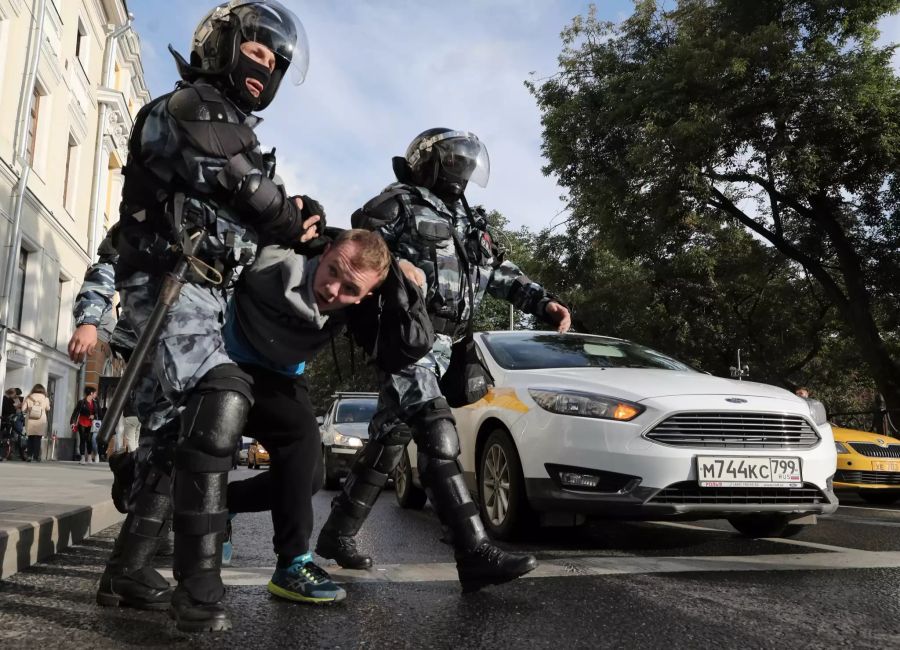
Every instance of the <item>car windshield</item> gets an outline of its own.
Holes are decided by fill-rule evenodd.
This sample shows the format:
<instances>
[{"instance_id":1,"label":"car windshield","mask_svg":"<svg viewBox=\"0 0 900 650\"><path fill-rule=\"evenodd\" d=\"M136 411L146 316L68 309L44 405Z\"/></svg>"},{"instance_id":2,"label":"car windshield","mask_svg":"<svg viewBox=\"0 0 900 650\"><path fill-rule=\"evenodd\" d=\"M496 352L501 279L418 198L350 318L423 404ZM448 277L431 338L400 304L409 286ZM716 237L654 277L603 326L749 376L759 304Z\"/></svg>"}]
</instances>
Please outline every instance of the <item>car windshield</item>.
<instances>
[{"instance_id":1,"label":"car windshield","mask_svg":"<svg viewBox=\"0 0 900 650\"><path fill-rule=\"evenodd\" d=\"M493 357L502 368L513 370L596 367L601 368L646 368L685 371L693 371L690 367L672 358L649 348L624 340L589 335L536 332L530 335L494 333L486 334L483 339Z\"/></svg>"},{"instance_id":2,"label":"car windshield","mask_svg":"<svg viewBox=\"0 0 900 650\"><path fill-rule=\"evenodd\" d=\"M335 420L335 424L348 423L368 423L371 419L375 412L378 400L374 399L358 399L343 401L338 405L337 414Z\"/></svg>"}]
</instances>

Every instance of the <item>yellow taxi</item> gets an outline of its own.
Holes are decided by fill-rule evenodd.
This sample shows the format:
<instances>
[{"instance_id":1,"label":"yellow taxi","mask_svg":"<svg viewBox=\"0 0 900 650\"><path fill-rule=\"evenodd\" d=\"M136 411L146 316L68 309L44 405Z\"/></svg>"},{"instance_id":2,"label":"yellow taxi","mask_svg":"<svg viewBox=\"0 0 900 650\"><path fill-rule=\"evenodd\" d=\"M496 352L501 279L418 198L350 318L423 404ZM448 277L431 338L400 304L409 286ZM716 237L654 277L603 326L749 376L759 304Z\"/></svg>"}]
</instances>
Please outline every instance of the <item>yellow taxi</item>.
<instances>
[{"instance_id":1,"label":"yellow taxi","mask_svg":"<svg viewBox=\"0 0 900 650\"><path fill-rule=\"evenodd\" d=\"M254 440L248 448L247 463L249 469L259 469L263 464L270 465L270 458L269 453L258 440Z\"/></svg>"},{"instance_id":2,"label":"yellow taxi","mask_svg":"<svg viewBox=\"0 0 900 650\"><path fill-rule=\"evenodd\" d=\"M895 503L900 497L900 440L888 436L835 426L832 428L837 452L837 470L834 477L834 489L851 489L858 492L861 498L870 503L883 505Z\"/></svg>"}]
</instances>

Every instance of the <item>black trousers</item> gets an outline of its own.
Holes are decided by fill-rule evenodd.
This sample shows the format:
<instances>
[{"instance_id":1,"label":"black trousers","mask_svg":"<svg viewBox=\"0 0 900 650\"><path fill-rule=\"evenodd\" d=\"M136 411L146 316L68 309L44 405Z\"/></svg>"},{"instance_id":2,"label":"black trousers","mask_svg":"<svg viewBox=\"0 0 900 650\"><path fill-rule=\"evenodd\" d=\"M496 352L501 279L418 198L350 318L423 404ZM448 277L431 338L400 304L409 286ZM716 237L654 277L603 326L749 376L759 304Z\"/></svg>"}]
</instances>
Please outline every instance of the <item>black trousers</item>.
<instances>
[{"instance_id":1,"label":"black trousers","mask_svg":"<svg viewBox=\"0 0 900 650\"><path fill-rule=\"evenodd\" d=\"M232 482L228 485L227 502L229 511L237 513L271 511L274 533L273 541L275 553L280 556L291 558L308 552L313 523L312 495L322 487L321 440L318 425L309 399L307 382L304 376L286 376L254 366L243 365L242 369L253 376L254 404L250 411L244 435L258 440L270 452L271 464L269 470L249 479Z\"/></svg>"},{"instance_id":2,"label":"black trousers","mask_svg":"<svg viewBox=\"0 0 900 650\"><path fill-rule=\"evenodd\" d=\"M87 458L92 452L92 427L88 426L87 427L78 425L77 430L79 438L79 454L81 458Z\"/></svg>"},{"instance_id":3,"label":"black trousers","mask_svg":"<svg viewBox=\"0 0 900 650\"><path fill-rule=\"evenodd\" d=\"M28 435L27 446L28 457L33 460L37 461L41 461L41 447L42 435Z\"/></svg>"}]
</instances>

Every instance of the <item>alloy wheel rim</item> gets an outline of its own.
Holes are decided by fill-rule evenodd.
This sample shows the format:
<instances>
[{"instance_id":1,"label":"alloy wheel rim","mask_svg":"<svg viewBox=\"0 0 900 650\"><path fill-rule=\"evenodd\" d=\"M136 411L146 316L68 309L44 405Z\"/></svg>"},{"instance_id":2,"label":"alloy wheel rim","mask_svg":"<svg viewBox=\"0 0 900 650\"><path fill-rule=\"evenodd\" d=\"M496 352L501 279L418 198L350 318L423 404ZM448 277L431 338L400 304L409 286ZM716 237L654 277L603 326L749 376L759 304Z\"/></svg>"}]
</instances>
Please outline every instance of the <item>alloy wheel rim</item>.
<instances>
[{"instance_id":1,"label":"alloy wheel rim","mask_svg":"<svg viewBox=\"0 0 900 650\"><path fill-rule=\"evenodd\" d=\"M510 471L508 459L501 445L494 444L487 451L484 467L484 475L482 482L485 510L492 525L499 526L505 522L509 511L510 485Z\"/></svg>"}]
</instances>

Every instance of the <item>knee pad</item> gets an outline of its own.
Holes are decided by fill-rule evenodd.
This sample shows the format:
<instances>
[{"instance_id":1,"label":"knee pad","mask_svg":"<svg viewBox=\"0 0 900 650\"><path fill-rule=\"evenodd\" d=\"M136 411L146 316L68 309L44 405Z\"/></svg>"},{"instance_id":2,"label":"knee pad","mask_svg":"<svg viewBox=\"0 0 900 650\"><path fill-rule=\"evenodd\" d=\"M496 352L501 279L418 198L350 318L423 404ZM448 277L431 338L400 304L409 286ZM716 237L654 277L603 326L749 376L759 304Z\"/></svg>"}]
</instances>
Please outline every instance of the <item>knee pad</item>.
<instances>
[{"instance_id":1,"label":"knee pad","mask_svg":"<svg viewBox=\"0 0 900 650\"><path fill-rule=\"evenodd\" d=\"M371 469L383 474L390 474L397 465L405 448L406 444L387 444L382 440L370 441L358 456L353 465L352 472L359 468Z\"/></svg>"},{"instance_id":2,"label":"knee pad","mask_svg":"<svg viewBox=\"0 0 900 650\"><path fill-rule=\"evenodd\" d=\"M415 428L415 440L419 453L434 459L445 460L455 460L460 454L458 435L454 422L447 419L436 419L429 422L424 426Z\"/></svg>"},{"instance_id":3,"label":"knee pad","mask_svg":"<svg viewBox=\"0 0 900 650\"><path fill-rule=\"evenodd\" d=\"M251 395L252 380L236 366L228 365L215 368L203 378L189 399L181 418L181 437L176 455L176 469L205 473L226 472L231 469L233 454L245 426L247 417L252 404Z\"/></svg>"}]
</instances>

